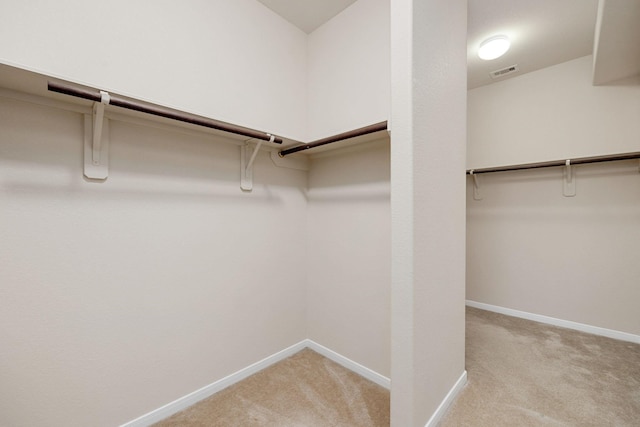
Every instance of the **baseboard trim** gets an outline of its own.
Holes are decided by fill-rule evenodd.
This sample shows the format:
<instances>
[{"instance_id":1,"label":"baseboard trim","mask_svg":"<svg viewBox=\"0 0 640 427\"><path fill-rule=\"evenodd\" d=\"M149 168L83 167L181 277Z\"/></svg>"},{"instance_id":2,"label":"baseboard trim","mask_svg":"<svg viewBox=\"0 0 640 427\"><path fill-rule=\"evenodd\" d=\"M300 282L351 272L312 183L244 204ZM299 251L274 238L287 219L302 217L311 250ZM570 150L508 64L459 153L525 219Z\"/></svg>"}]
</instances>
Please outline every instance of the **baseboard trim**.
<instances>
[{"instance_id":1,"label":"baseboard trim","mask_svg":"<svg viewBox=\"0 0 640 427\"><path fill-rule=\"evenodd\" d=\"M381 386L389 390L391 386L391 380L384 376L326 347L319 344L312 340L308 339L305 342L307 347L346 368Z\"/></svg>"},{"instance_id":2,"label":"baseboard trim","mask_svg":"<svg viewBox=\"0 0 640 427\"><path fill-rule=\"evenodd\" d=\"M465 370L461 375L454 385L450 390L444 399L424 427L435 427L441 420L451 405L455 400L466 384L467 380L467 371Z\"/></svg>"},{"instance_id":3,"label":"baseboard trim","mask_svg":"<svg viewBox=\"0 0 640 427\"><path fill-rule=\"evenodd\" d=\"M466 300L466 305L472 307L529 320L580 331L592 334L629 342L640 344L640 336L624 332L589 325L571 321L564 320L542 315L521 311L474 301L470 300Z\"/></svg>"},{"instance_id":4,"label":"baseboard trim","mask_svg":"<svg viewBox=\"0 0 640 427\"><path fill-rule=\"evenodd\" d=\"M194 404L274 364L291 356L305 348L309 348L350 370L390 390L390 379L383 376L309 339L304 340L266 358L215 382L178 399L122 425L119 427L147 427L189 407Z\"/></svg>"},{"instance_id":5,"label":"baseboard trim","mask_svg":"<svg viewBox=\"0 0 640 427\"><path fill-rule=\"evenodd\" d=\"M136 419L121 425L121 427L147 427L168 417L248 377L302 350L306 347L306 339L232 374L163 406L144 415Z\"/></svg>"}]
</instances>

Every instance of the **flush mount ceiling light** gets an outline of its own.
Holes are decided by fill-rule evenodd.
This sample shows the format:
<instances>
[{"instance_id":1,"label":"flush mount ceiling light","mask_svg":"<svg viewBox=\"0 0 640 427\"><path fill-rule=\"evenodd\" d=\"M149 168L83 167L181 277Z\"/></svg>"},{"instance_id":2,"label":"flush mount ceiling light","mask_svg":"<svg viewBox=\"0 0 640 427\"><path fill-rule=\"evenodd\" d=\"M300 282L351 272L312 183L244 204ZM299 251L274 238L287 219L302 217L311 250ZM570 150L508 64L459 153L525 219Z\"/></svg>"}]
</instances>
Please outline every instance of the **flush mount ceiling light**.
<instances>
[{"instance_id":1,"label":"flush mount ceiling light","mask_svg":"<svg viewBox=\"0 0 640 427\"><path fill-rule=\"evenodd\" d=\"M482 42L479 49L478 54L479 57L484 60L492 60L497 58L501 56L508 51L510 45L510 41L506 36L502 35L498 35L490 38Z\"/></svg>"}]
</instances>

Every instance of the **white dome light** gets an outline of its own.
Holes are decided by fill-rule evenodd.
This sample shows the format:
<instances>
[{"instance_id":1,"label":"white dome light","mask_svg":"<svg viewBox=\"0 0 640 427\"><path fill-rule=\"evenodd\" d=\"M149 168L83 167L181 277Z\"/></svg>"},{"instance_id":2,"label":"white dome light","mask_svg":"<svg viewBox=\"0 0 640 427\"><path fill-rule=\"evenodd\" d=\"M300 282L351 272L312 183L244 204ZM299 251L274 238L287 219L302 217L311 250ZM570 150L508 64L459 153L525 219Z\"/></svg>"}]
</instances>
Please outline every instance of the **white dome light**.
<instances>
[{"instance_id":1,"label":"white dome light","mask_svg":"<svg viewBox=\"0 0 640 427\"><path fill-rule=\"evenodd\" d=\"M501 56L509 50L510 46L510 42L508 38L503 35L499 35L490 38L482 42L479 49L478 54L479 57L484 60L492 60L497 58Z\"/></svg>"}]
</instances>

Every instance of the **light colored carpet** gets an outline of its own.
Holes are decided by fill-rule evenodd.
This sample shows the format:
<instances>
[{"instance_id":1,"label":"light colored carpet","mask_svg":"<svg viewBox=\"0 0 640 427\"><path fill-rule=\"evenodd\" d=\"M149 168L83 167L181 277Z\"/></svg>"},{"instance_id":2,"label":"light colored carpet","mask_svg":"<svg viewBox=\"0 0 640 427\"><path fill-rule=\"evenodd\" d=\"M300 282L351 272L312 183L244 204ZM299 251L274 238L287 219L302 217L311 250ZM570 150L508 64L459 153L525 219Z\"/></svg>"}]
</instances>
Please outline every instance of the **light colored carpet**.
<instances>
[{"instance_id":1,"label":"light colored carpet","mask_svg":"<svg viewBox=\"0 0 640 427\"><path fill-rule=\"evenodd\" d=\"M610 339L467 307L466 367L468 372L468 383L441 423L439 427L564 426L595 426L640 427L640 345ZM389 391L307 349L246 379L195 405L159 423L157 427L189 426L226 427L244 426L303 427L364 427L389 426Z\"/></svg>"},{"instance_id":2,"label":"light colored carpet","mask_svg":"<svg viewBox=\"0 0 640 427\"><path fill-rule=\"evenodd\" d=\"M441 427L476 426L633 426L640 427L640 345L601 337L472 308L467 308L466 364L468 373L468 383L441 423Z\"/></svg>"},{"instance_id":3,"label":"light colored carpet","mask_svg":"<svg viewBox=\"0 0 640 427\"><path fill-rule=\"evenodd\" d=\"M218 393L155 425L157 427L189 426L214 427L248 427L257 426L290 427L364 427L389 426L390 400L389 391L369 381L311 350L306 349Z\"/></svg>"}]
</instances>

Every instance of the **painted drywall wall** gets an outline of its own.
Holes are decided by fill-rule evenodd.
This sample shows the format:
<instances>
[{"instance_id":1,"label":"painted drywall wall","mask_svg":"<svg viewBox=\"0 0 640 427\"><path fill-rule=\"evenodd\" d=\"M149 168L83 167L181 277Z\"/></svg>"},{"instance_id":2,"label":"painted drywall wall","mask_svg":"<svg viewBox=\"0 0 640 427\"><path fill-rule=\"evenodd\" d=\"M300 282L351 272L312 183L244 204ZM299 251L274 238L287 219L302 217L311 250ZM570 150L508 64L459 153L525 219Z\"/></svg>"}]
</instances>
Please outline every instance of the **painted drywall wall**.
<instances>
[{"instance_id":1,"label":"painted drywall wall","mask_svg":"<svg viewBox=\"0 0 640 427\"><path fill-rule=\"evenodd\" d=\"M253 193L243 193L239 187L239 148L209 135L198 136L115 121L110 122L110 175L106 182L88 182L82 175L83 115L0 98L0 284L0 426L118 426L305 339L305 266L294 262L282 269L282 260L305 254L306 172L274 167L266 152L260 152L255 164Z\"/></svg>"},{"instance_id":2,"label":"painted drywall wall","mask_svg":"<svg viewBox=\"0 0 640 427\"><path fill-rule=\"evenodd\" d=\"M436 0L427 2L415 0L394 1L391 11L391 79L392 85L391 174L392 244L392 360L391 423L393 427L435 425L464 377L465 220L466 96L466 1Z\"/></svg>"},{"instance_id":3,"label":"painted drywall wall","mask_svg":"<svg viewBox=\"0 0 640 427\"><path fill-rule=\"evenodd\" d=\"M638 300L637 279L639 275L634 248L640 228L637 162L576 166L577 195L571 199L562 196L562 168L480 175L482 201L468 200L467 299L634 334L640 332L640 319L631 301ZM591 86L592 56L587 56L502 82L469 91L468 167L472 168L640 151L640 86L630 80L609 86ZM470 178L467 192L473 191Z\"/></svg>"},{"instance_id":4,"label":"painted drywall wall","mask_svg":"<svg viewBox=\"0 0 640 427\"><path fill-rule=\"evenodd\" d=\"M307 316L309 338L385 376L390 376L390 208L389 148L388 141L382 140L314 155L309 175L308 214ZM309 35L308 40L308 139L313 140L389 119L389 0L359 0Z\"/></svg>"},{"instance_id":5,"label":"painted drywall wall","mask_svg":"<svg viewBox=\"0 0 640 427\"><path fill-rule=\"evenodd\" d=\"M640 335L640 316L637 303L640 299L638 249L640 234L640 179L637 160L575 166L576 197L563 197L563 168L488 174L479 176L482 200L473 200L471 182L468 186L467 239L467 298L474 301L633 334Z\"/></svg>"},{"instance_id":6,"label":"painted drywall wall","mask_svg":"<svg viewBox=\"0 0 640 427\"><path fill-rule=\"evenodd\" d=\"M4 5L0 37L11 42L0 45L0 62L87 85L302 141L312 140L389 119L389 0L359 0L308 36L303 32L255 0L222 1L190 0L186 2L111 2L108 7L93 1L70 0L61 4L18 2Z\"/></svg>"},{"instance_id":7,"label":"painted drywall wall","mask_svg":"<svg viewBox=\"0 0 640 427\"><path fill-rule=\"evenodd\" d=\"M640 151L640 85L637 80L624 82L609 86L592 86L592 56L588 56L490 85L468 91L468 168L477 168L628 152Z\"/></svg>"},{"instance_id":8,"label":"painted drywall wall","mask_svg":"<svg viewBox=\"0 0 640 427\"><path fill-rule=\"evenodd\" d=\"M307 226L307 327L309 338L385 376L390 377L390 249L391 230L390 209L389 142L387 138L347 148L331 151L313 158L309 175Z\"/></svg>"},{"instance_id":9,"label":"painted drywall wall","mask_svg":"<svg viewBox=\"0 0 640 427\"><path fill-rule=\"evenodd\" d=\"M110 1L108 5L95 1L69 0L64 2L3 2L0 22L0 38L7 42L0 44L0 61L10 64L122 94L303 141L306 134L306 61L307 35L257 1L245 0L130 1L122 0Z\"/></svg>"},{"instance_id":10,"label":"painted drywall wall","mask_svg":"<svg viewBox=\"0 0 640 427\"><path fill-rule=\"evenodd\" d=\"M389 75L390 59L389 14L390 4L389 0L359 0L328 22L317 29L308 36L308 139L315 140L389 119L390 97L390 79Z\"/></svg>"}]
</instances>

